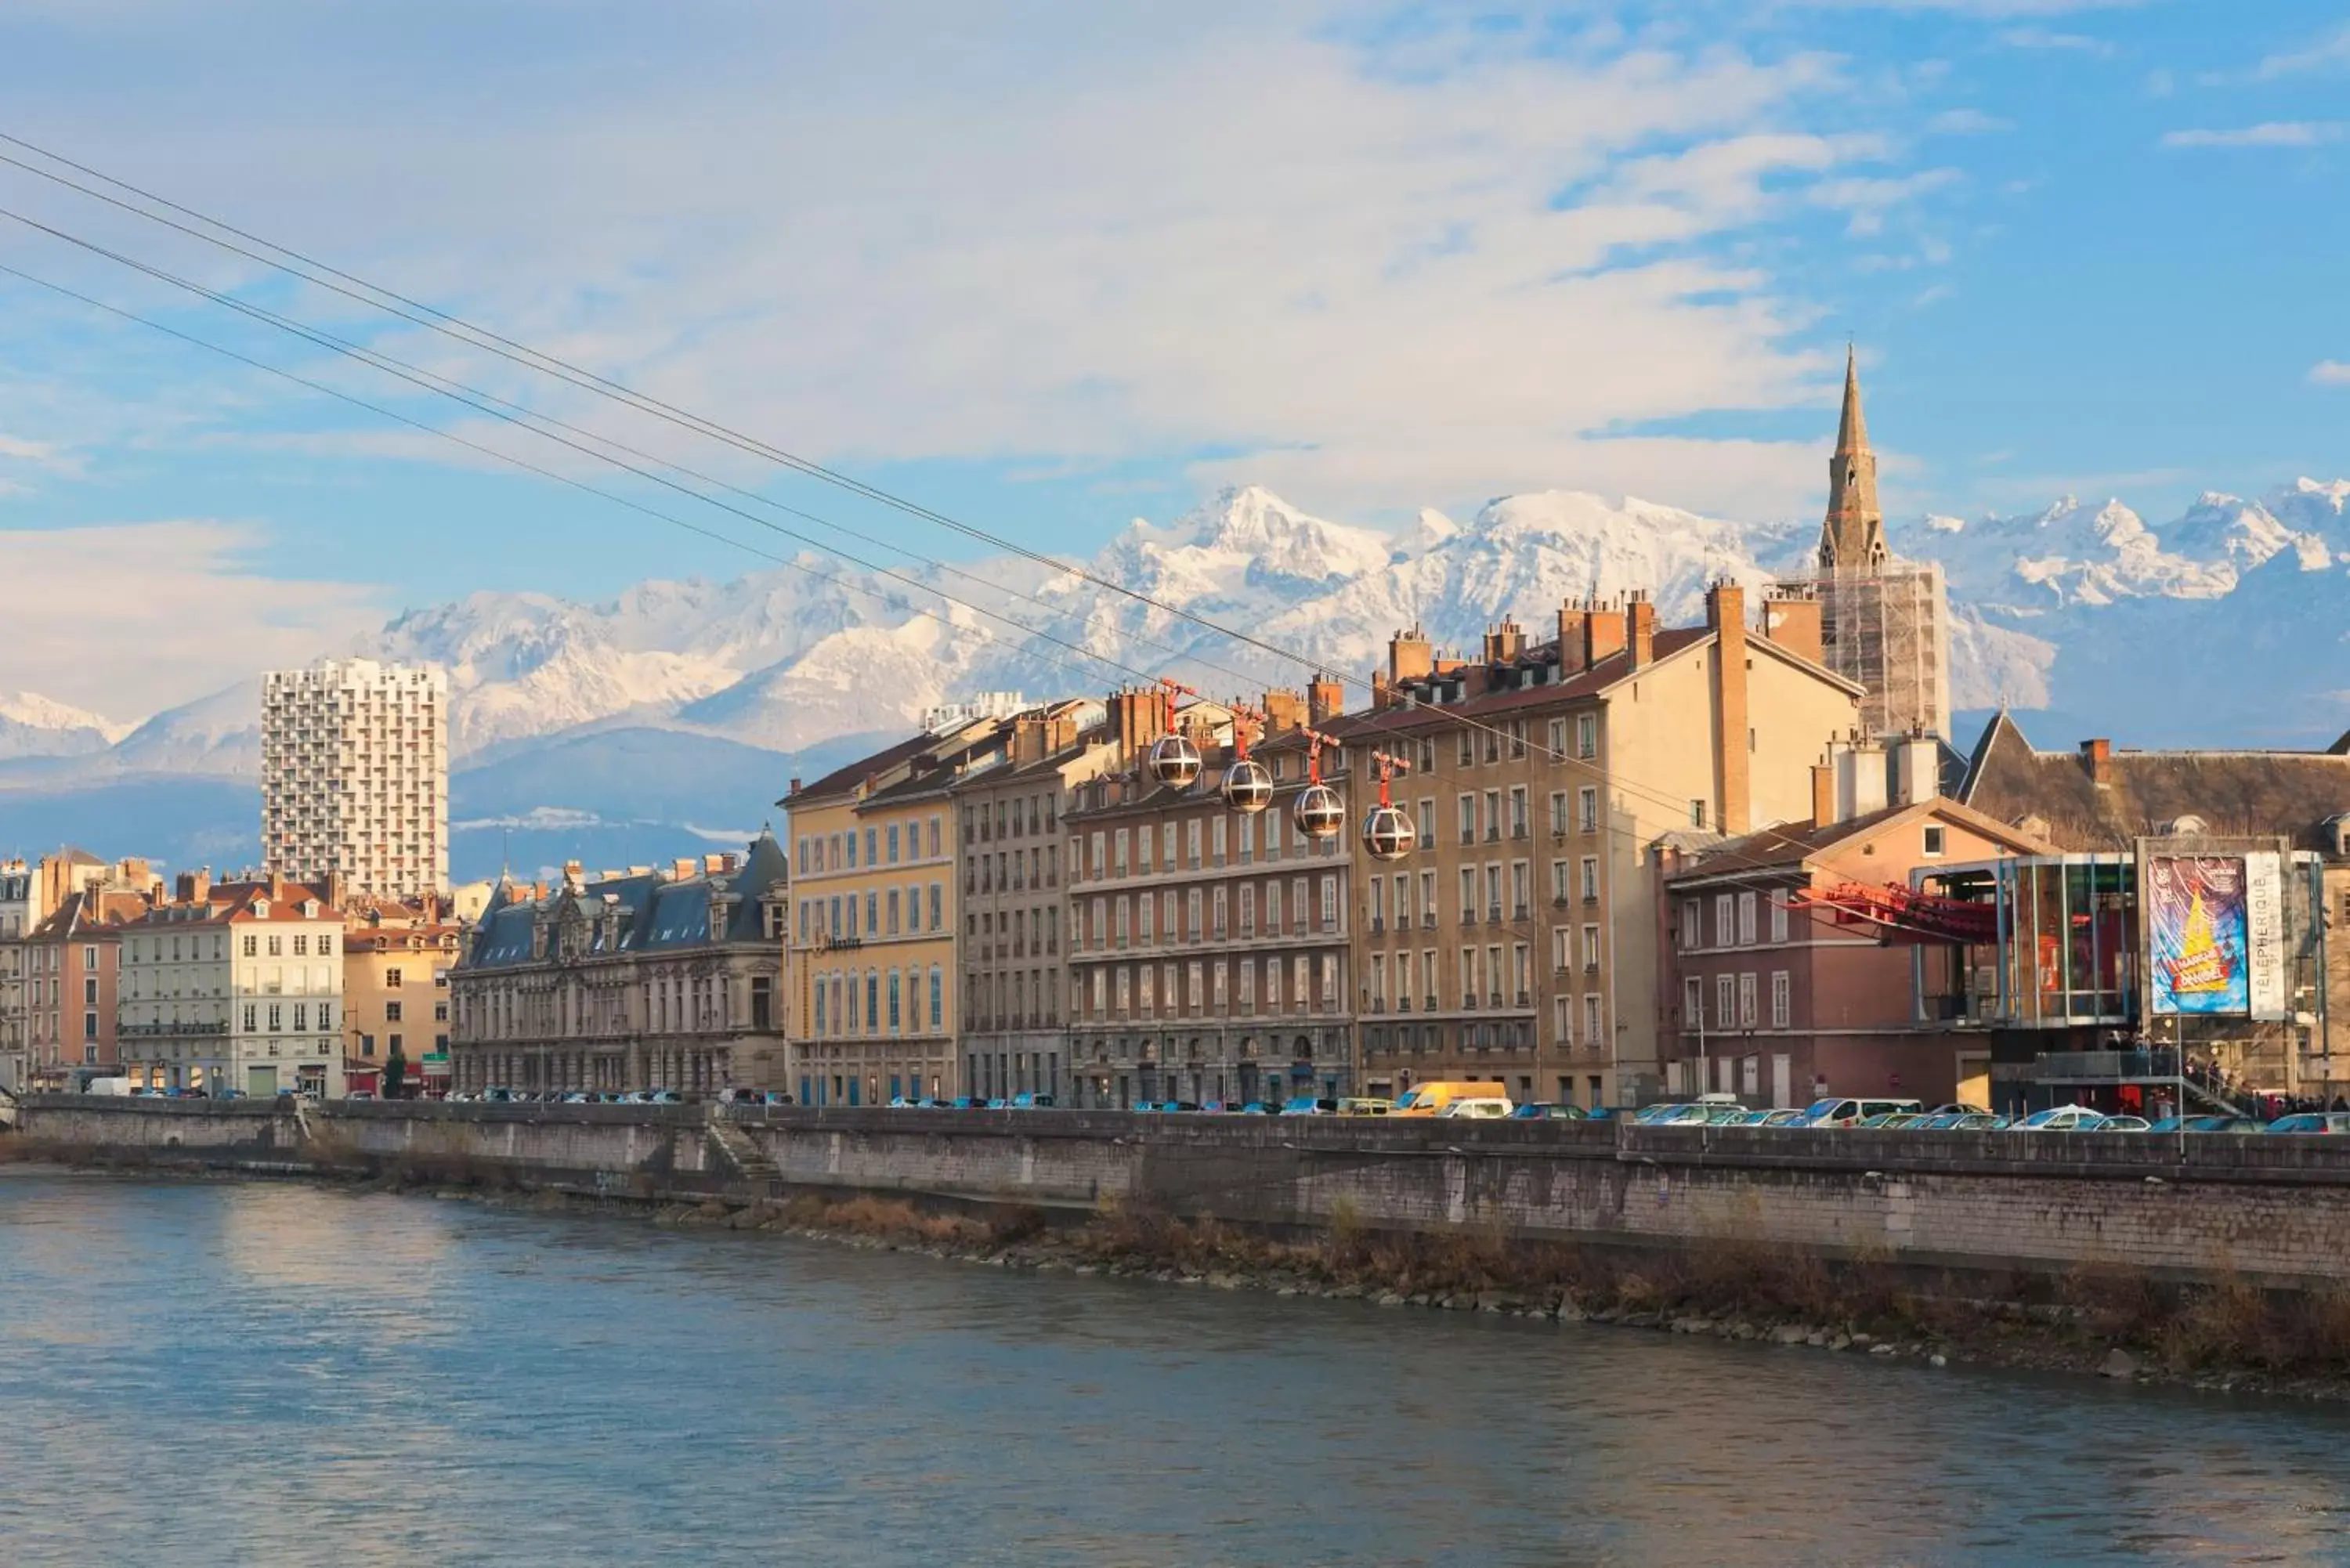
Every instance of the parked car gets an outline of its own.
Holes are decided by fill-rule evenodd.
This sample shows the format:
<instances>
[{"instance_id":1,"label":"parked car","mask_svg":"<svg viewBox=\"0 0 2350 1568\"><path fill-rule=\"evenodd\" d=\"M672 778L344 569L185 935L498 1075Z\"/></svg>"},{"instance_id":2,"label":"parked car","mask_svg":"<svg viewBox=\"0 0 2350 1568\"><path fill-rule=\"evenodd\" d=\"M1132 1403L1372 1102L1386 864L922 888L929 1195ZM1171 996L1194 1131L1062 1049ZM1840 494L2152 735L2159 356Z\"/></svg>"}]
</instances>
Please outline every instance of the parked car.
<instances>
[{"instance_id":1,"label":"parked car","mask_svg":"<svg viewBox=\"0 0 2350 1568\"><path fill-rule=\"evenodd\" d=\"M1923 1112L1922 1103L1915 1099L1852 1097L1822 1099L1811 1103L1806 1111L1809 1125L1819 1127L1851 1127L1869 1117L1900 1114L1918 1115Z\"/></svg>"},{"instance_id":2,"label":"parked car","mask_svg":"<svg viewBox=\"0 0 2350 1568\"><path fill-rule=\"evenodd\" d=\"M2266 1130L2266 1125L2252 1117L2219 1114L2183 1116L2172 1116L2160 1118L2152 1123L2149 1130L2156 1133L2230 1134L2255 1134Z\"/></svg>"},{"instance_id":3,"label":"parked car","mask_svg":"<svg viewBox=\"0 0 2350 1568\"><path fill-rule=\"evenodd\" d=\"M1432 1116L1441 1113L1446 1105L1454 1099L1471 1097L1507 1097L1507 1086L1497 1081L1480 1082L1430 1082L1416 1085L1396 1101L1391 1115L1402 1116Z\"/></svg>"},{"instance_id":4,"label":"parked car","mask_svg":"<svg viewBox=\"0 0 2350 1568\"><path fill-rule=\"evenodd\" d=\"M1343 1097L1338 1103L1338 1115L1384 1116L1392 1114L1395 1108L1394 1101L1370 1096Z\"/></svg>"},{"instance_id":5,"label":"parked car","mask_svg":"<svg viewBox=\"0 0 2350 1568\"><path fill-rule=\"evenodd\" d=\"M1854 1126L1866 1129L1889 1130L1908 1128L1925 1118L1918 1112L1891 1112L1864 1116Z\"/></svg>"},{"instance_id":6,"label":"parked car","mask_svg":"<svg viewBox=\"0 0 2350 1568\"><path fill-rule=\"evenodd\" d=\"M1335 1115L1338 1113L1338 1101L1334 1098L1305 1096L1295 1096L1285 1102L1279 1114L1283 1116L1303 1116Z\"/></svg>"},{"instance_id":7,"label":"parked car","mask_svg":"<svg viewBox=\"0 0 2350 1568\"><path fill-rule=\"evenodd\" d=\"M1717 1107L1690 1103L1660 1106L1648 1108L1635 1118L1639 1124L1648 1126L1695 1126L1706 1124L1715 1115Z\"/></svg>"},{"instance_id":8,"label":"parked car","mask_svg":"<svg viewBox=\"0 0 2350 1568\"><path fill-rule=\"evenodd\" d=\"M657 1089L647 1092L645 1103L664 1106L673 1106L685 1104L684 1097L681 1092L673 1089Z\"/></svg>"},{"instance_id":9,"label":"parked car","mask_svg":"<svg viewBox=\"0 0 2350 1568\"><path fill-rule=\"evenodd\" d=\"M2027 1131L2097 1131L2108 1118L2104 1114L2085 1106L2066 1106L2052 1107L2033 1113L2012 1125L2010 1130Z\"/></svg>"},{"instance_id":10,"label":"parked car","mask_svg":"<svg viewBox=\"0 0 2350 1568\"><path fill-rule=\"evenodd\" d=\"M2133 1115L2118 1115L2106 1117L2095 1130L2106 1132L2144 1132L2150 1130L2151 1125L2146 1118Z\"/></svg>"},{"instance_id":11,"label":"parked car","mask_svg":"<svg viewBox=\"0 0 2350 1568\"><path fill-rule=\"evenodd\" d=\"M1573 1121L1588 1120L1588 1114L1581 1107L1568 1104L1550 1102L1529 1102L1515 1106L1511 1114L1512 1119Z\"/></svg>"},{"instance_id":12,"label":"parked car","mask_svg":"<svg viewBox=\"0 0 2350 1568\"><path fill-rule=\"evenodd\" d=\"M1805 1125L1808 1119L1806 1112L1800 1108L1779 1107L1752 1112L1747 1118L1747 1125L1764 1127L1797 1127Z\"/></svg>"},{"instance_id":13,"label":"parked car","mask_svg":"<svg viewBox=\"0 0 2350 1568\"><path fill-rule=\"evenodd\" d=\"M1054 1094L1030 1091L1015 1095L1011 1102L1014 1109L1054 1108L1057 1103Z\"/></svg>"},{"instance_id":14,"label":"parked car","mask_svg":"<svg viewBox=\"0 0 2350 1568\"><path fill-rule=\"evenodd\" d=\"M1456 1099L1449 1103L1438 1115L1444 1119L1505 1119L1510 1117L1514 1107L1506 1096L1492 1097L1475 1096Z\"/></svg>"},{"instance_id":15,"label":"parked car","mask_svg":"<svg viewBox=\"0 0 2350 1568\"><path fill-rule=\"evenodd\" d=\"M986 1102L983 1097L964 1096L955 1097L949 1108L959 1110L983 1110L986 1108Z\"/></svg>"},{"instance_id":16,"label":"parked car","mask_svg":"<svg viewBox=\"0 0 2350 1568\"><path fill-rule=\"evenodd\" d=\"M1273 1107L1262 1101L1252 1101L1244 1104L1239 1108L1242 1115L1267 1116L1274 1114Z\"/></svg>"},{"instance_id":17,"label":"parked car","mask_svg":"<svg viewBox=\"0 0 2350 1568\"><path fill-rule=\"evenodd\" d=\"M2268 1125L2266 1131L2272 1134L2338 1134L2350 1133L2350 1113L2320 1112L2316 1113L2297 1113L2281 1117Z\"/></svg>"}]
</instances>

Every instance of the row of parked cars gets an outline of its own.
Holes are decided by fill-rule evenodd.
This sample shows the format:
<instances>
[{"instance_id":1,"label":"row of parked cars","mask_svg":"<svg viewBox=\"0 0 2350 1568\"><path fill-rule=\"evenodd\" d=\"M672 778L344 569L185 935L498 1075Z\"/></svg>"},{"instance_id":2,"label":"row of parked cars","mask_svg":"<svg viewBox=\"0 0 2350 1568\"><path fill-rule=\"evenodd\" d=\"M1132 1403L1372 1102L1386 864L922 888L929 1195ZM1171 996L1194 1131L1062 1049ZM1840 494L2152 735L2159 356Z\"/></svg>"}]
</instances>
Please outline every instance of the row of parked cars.
<instances>
[{"instance_id":1,"label":"row of parked cars","mask_svg":"<svg viewBox=\"0 0 2350 1568\"><path fill-rule=\"evenodd\" d=\"M622 1092L539 1090L520 1090L494 1086L477 1093L455 1091L446 1096L447 1103L610 1105L677 1105L699 1103L702 1096L665 1088ZM791 1105L791 1097L779 1092L736 1088L724 1090L710 1097L721 1104Z\"/></svg>"},{"instance_id":2,"label":"row of parked cars","mask_svg":"<svg viewBox=\"0 0 2350 1568\"><path fill-rule=\"evenodd\" d=\"M2291 1115L2265 1123L2252 1117L2226 1115L2173 1116L2153 1120L2134 1115L2104 1113L2083 1106L2054 1106L2015 1118L1958 1103L1928 1107L1916 1100L1849 1098L1822 1099L1804 1108L1750 1109L1730 1096L1712 1096L1695 1102L1651 1106L1631 1115L1632 1122L1650 1126L1740 1126L1982 1131L1989 1130L2178 1134L2350 1134L2350 1113L2315 1112Z\"/></svg>"}]
</instances>

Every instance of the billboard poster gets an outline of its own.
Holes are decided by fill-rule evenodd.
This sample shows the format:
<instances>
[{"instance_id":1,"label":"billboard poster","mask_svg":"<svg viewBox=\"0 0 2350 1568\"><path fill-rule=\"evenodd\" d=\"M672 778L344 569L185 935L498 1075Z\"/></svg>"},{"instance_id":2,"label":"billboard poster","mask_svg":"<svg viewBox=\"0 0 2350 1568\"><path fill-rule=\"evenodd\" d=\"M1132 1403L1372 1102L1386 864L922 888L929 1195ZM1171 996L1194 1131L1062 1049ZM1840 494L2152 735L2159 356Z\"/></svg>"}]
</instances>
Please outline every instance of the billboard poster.
<instances>
[{"instance_id":1,"label":"billboard poster","mask_svg":"<svg viewBox=\"0 0 2350 1568\"><path fill-rule=\"evenodd\" d=\"M2158 1015L2248 1015L2251 1010L2245 860L2232 857L2176 857L2147 859L2143 901L2148 948L2152 1011Z\"/></svg>"},{"instance_id":2,"label":"billboard poster","mask_svg":"<svg viewBox=\"0 0 2350 1568\"><path fill-rule=\"evenodd\" d=\"M2247 929L2247 967L2250 1013L2256 1020L2282 1020L2288 1016L2283 910L2284 884L2282 857L2273 851L2245 856L2245 904Z\"/></svg>"}]
</instances>

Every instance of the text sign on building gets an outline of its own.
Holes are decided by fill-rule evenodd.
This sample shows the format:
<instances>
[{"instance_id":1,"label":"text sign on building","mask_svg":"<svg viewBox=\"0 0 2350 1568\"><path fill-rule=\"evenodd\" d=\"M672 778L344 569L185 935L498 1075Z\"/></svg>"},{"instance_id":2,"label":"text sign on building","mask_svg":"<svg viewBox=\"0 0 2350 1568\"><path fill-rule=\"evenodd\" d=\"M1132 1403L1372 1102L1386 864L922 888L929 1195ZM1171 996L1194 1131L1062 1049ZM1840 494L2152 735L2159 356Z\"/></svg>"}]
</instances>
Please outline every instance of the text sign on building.
<instances>
[{"instance_id":1,"label":"text sign on building","mask_svg":"<svg viewBox=\"0 0 2350 1568\"><path fill-rule=\"evenodd\" d=\"M2244 875L2250 1014L2256 1020L2282 1020L2288 1016L2283 910L2283 881L2281 857L2273 852L2249 854L2244 860Z\"/></svg>"},{"instance_id":2,"label":"text sign on building","mask_svg":"<svg viewBox=\"0 0 2350 1568\"><path fill-rule=\"evenodd\" d=\"M2250 944L2245 859L2233 857L2160 857L2147 859L2143 900L2152 1010L2158 1015L2248 1015L2251 1009L2251 989L2248 972Z\"/></svg>"}]
</instances>

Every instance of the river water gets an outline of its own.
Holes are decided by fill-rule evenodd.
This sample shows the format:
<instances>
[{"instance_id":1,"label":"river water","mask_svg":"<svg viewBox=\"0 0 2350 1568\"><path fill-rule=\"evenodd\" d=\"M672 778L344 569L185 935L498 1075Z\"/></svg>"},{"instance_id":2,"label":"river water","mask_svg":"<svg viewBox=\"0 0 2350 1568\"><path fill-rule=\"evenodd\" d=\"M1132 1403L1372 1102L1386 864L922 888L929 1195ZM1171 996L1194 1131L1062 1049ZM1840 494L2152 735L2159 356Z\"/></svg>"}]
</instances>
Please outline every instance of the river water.
<instances>
[{"instance_id":1,"label":"river water","mask_svg":"<svg viewBox=\"0 0 2350 1568\"><path fill-rule=\"evenodd\" d=\"M632 1218L537 1213L293 1185L154 1182L0 1168L0 1563L26 1564L873 1563L1432 1564L2291 1563L2350 1561L2350 1419L2331 1408L1908 1365L1615 1330L992 1269L758 1235L659 1230Z\"/></svg>"}]
</instances>

